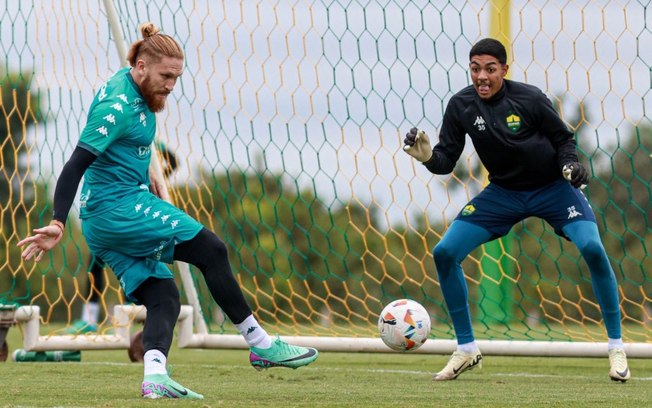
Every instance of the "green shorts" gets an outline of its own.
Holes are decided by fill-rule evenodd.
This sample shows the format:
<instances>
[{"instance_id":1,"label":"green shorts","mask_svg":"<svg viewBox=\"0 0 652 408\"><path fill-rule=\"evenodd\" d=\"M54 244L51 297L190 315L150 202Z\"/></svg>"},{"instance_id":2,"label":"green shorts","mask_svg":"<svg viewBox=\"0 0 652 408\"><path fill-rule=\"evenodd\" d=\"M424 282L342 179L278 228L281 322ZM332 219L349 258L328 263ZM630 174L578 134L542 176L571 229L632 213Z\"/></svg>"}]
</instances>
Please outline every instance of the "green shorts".
<instances>
[{"instance_id":1,"label":"green shorts","mask_svg":"<svg viewBox=\"0 0 652 408\"><path fill-rule=\"evenodd\" d=\"M82 231L93 254L103 260L111 267L118 279L127 298L131 301L135 301L131 295L149 277L163 278L173 278L172 272L164 263L173 263L174 246L195 237L204 226L180 209L164 201L147 191L141 191L132 198L125 199L112 210L82 220Z\"/></svg>"}]
</instances>

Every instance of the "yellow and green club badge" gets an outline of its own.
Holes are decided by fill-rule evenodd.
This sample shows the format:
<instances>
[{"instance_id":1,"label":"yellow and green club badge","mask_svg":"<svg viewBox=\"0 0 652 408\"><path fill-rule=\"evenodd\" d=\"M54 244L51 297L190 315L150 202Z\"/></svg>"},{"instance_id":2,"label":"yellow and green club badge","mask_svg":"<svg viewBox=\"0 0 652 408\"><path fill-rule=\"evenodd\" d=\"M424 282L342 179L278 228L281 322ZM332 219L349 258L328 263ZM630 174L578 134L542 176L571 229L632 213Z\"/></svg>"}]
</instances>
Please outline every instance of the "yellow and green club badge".
<instances>
[{"instance_id":1,"label":"yellow and green club badge","mask_svg":"<svg viewBox=\"0 0 652 408\"><path fill-rule=\"evenodd\" d=\"M507 126L511 131L516 132L520 129L521 125L521 121L520 117L514 114L510 114L506 119L506 122Z\"/></svg>"},{"instance_id":2,"label":"yellow and green club badge","mask_svg":"<svg viewBox=\"0 0 652 408\"><path fill-rule=\"evenodd\" d=\"M462 213L463 216L468 216L474 213L476 209L474 205L472 204L468 204L463 208Z\"/></svg>"}]
</instances>

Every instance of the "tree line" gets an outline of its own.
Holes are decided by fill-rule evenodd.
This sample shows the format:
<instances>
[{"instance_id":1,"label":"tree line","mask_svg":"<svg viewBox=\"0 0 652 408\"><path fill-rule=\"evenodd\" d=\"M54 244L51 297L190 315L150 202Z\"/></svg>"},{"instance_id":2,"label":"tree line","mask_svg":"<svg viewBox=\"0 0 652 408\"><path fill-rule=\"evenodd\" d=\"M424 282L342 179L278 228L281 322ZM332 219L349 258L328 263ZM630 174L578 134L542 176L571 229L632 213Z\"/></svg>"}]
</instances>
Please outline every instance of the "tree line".
<instances>
[{"instance_id":1,"label":"tree line","mask_svg":"<svg viewBox=\"0 0 652 408\"><path fill-rule=\"evenodd\" d=\"M362 203L343 197L327 202L318 196L318 187L302 189L286 174L233 167L216 173L200 167L198 181L174 186L171 191L175 203L217 233L228 245L233 268L259 318L284 324L297 323L316 327L335 324L346 327L373 324L383 305L395 298L412 297L427 306L444 333L450 332L431 253L446 227L434 214L420 214L411 224L385 225L382 221L383 209L374 203ZM30 94L31 76L7 74L1 84L0 170L0 303L37 304L49 312L45 319L68 321L83 301L88 252L76 222L69 222L63 244L41 264L22 263L16 242L36 227L49 221L53 204L48 200L50 186L31 173L29 155L44 154L41 148L28 145L26 131L44 120L37 98ZM634 126L620 134L615 152L580 150L594 175L585 192L595 210L605 245L620 284L626 318L635 321L649 320L650 256L647 251L650 233L652 127ZM535 319L540 322L589 322L601 319L593 296L587 267L572 246L538 220L530 219L514 227L509 257L515 268L498 284L507 286L513 301L507 306L514 323ZM474 308L480 308L483 252L479 249L464 263ZM197 271L195 278L205 310L216 309ZM107 303L122 300L115 282L104 295ZM221 329L211 313L204 313L217 331ZM466 171L458 166L456 176Z\"/></svg>"}]
</instances>

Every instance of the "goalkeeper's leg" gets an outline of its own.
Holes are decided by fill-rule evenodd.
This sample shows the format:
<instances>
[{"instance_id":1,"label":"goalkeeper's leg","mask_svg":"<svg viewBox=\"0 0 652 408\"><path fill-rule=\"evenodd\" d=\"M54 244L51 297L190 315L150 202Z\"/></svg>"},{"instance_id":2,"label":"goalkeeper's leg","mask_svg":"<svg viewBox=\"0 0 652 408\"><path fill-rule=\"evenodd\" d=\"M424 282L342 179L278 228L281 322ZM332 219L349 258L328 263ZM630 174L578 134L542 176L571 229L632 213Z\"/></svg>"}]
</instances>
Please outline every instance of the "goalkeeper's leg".
<instances>
[{"instance_id":1,"label":"goalkeeper's leg","mask_svg":"<svg viewBox=\"0 0 652 408\"><path fill-rule=\"evenodd\" d=\"M605 324L608 337L608 343L610 367L609 375L612 380L624 382L630 378L631 374L628 365L621 334L621 319L618 290L616 278L603 245L599 236L597 225L591 221L576 221L564 226L563 231L579 249L589 268L591 275L593 289L601 311Z\"/></svg>"},{"instance_id":2,"label":"goalkeeper's leg","mask_svg":"<svg viewBox=\"0 0 652 408\"><path fill-rule=\"evenodd\" d=\"M468 303L468 291L461 266L463 260L473 249L492 238L492 234L483 228L467 222L455 220L451 225L433 252L435 262L441 288L450 314L457 338L458 347L444 368L433 376L433 380L438 381L456 379L462 372L482 367L482 356L475 342Z\"/></svg>"},{"instance_id":3,"label":"goalkeeper's leg","mask_svg":"<svg viewBox=\"0 0 652 408\"><path fill-rule=\"evenodd\" d=\"M318 356L317 349L290 345L277 338L273 340L255 319L233 274L228 259L227 248L223 241L212 232L204 227L193 239L179 244L175 247L174 258L181 261L194 265L201 270L211 294L219 306L234 324L251 348L250 353L250 362L255 368L260 369L274 367L282 367L297 368L315 361Z\"/></svg>"}]
</instances>

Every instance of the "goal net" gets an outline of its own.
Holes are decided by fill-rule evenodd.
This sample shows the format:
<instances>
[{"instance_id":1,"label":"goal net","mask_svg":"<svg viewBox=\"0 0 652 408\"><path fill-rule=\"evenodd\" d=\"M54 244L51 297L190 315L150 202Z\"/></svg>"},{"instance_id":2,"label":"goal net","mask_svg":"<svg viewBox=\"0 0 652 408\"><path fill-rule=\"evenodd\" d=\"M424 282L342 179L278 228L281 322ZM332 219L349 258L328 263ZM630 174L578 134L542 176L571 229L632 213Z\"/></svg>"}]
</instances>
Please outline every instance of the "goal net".
<instances>
[{"instance_id":1,"label":"goal net","mask_svg":"<svg viewBox=\"0 0 652 408\"><path fill-rule=\"evenodd\" d=\"M448 98L468 84L468 50L476 40L491 35L491 16L511 16L507 38L511 78L538 86L545 91L577 136L581 160L591 172L591 184L586 190L620 287L623 334L631 356L652 356L650 231L652 127L649 73L652 68L651 34L643 5L633 2L574 2L563 5L525 1L381 1L377 2L247 1L33 1L7 2L0 15L0 164L0 304L13 305L29 349L124 348L145 311L125 303L118 284L108 267L103 273L103 286L95 288L100 314L95 333L68 336L68 330L90 301L89 251L80 231L77 207L73 207L62 243L40 263L22 262L16 242L50 220L55 179L78 141L94 92L125 62L119 50L139 38L138 24L150 20L181 43L186 56L184 73L158 119L158 138L177 158L178 168L168 179L170 200L222 237L229 247L231 264L250 304L266 330L324 350L387 351L376 335L377 314L393 299L411 298L426 306L433 320L431 339L420 351L449 353L453 347L454 334L437 279L431 252L458 211L486 182L486 173L469 143L452 175L436 177L401 151L404 132L415 126L425 130L435 139ZM476 335L486 354L604 354L606 337L587 267L574 246L559 237L539 219L529 219L515 226L508 236L479 248L463 263ZM177 337L183 347L245 347L243 342L211 297L198 270L186 265L174 265L184 304Z\"/></svg>"}]
</instances>

